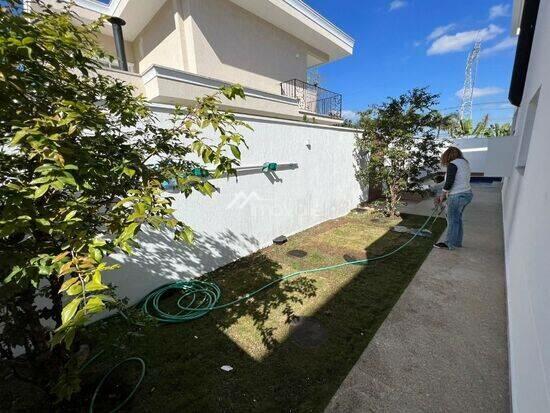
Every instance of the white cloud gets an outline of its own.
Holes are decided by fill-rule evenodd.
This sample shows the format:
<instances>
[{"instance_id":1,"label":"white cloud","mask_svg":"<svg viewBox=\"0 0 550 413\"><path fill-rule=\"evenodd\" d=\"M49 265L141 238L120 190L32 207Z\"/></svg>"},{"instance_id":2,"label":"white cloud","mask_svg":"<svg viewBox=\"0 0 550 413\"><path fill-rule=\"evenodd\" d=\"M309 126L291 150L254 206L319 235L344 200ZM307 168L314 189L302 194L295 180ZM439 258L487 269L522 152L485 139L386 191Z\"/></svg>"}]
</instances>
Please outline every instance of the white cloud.
<instances>
[{"instance_id":1,"label":"white cloud","mask_svg":"<svg viewBox=\"0 0 550 413\"><path fill-rule=\"evenodd\" d=\"M407 4L407 2L403 0L392 0L389 6L389 10L391 11L399 9L405 7Z\"/></svg>"},{"instance_id":2,"label":"white cloud","mask_svg":"<svg viewBox=\"0 0 550 413\"><path fill-rule=\"evenodd\" d=\"M490 86L492 87L474 88L473 91L473 98L477 98L482 97L496 95L504 93L504 89L503 89L499 87ZM462 98L463 92L463 88L456 92L456 96L460 98Z\"/></svg>"},{"instance_id":3,"label":"white cloud","mask_svg":"<svg viewBox=\"0 0 550 413\"><path fill-rule=\"evenodd\" d=\"M445 35L437 39L432 43L427 52L428 55L434 55L465 50L469 45L475 42L478 38L483 41L489 40L504 32L504 29L492 24L487 27L482 29L456 33L452 35Z\"/></svg>"},{"instance_id":4,"label":"white cloud","mask_svg":"<svg viewBox=\"0 0 550 413\"><path fill-rule=\"evenodd\" d=\"M434 40L442 36L452 30L453 30L456 25L453 23L443 26L439 26L434 29L427 37L428 42L429 41Z\"/></svg>"},{"instance_id":5,"label":"white cloud","mask_svg":"<svg viewBox=\"0 0 550 413\"><path fill-rule=\"evenodd\" d=\"M342 110L342 115L343 119L346 119L351 121L355 123L358 122L360 117L358 113L354 111L350 110Z\"/></svg>"},{"instance_id":6,"label":"white cloud","mask_svg":"<svg viewBox=\"0 0 550 413\"><path fill-rule=\"evenodd\" d=\"M490 47L481 50L480 56L486 56L494 54L504 50L512 48L516 46L517 42L517 37L509 37L505 39Z\"/></svg>"},{"instance_id":7,"label":"white cloud","mask_svg":"<svg viewBox=\"0 0 550 413\"><path fill-rule=\"evenodd\" d=\"M510 6L509 4L497 4L499 5L492 6L489 11L489 19L496 19L496 18L509 16Z\"/></svg>"}]
</instances>

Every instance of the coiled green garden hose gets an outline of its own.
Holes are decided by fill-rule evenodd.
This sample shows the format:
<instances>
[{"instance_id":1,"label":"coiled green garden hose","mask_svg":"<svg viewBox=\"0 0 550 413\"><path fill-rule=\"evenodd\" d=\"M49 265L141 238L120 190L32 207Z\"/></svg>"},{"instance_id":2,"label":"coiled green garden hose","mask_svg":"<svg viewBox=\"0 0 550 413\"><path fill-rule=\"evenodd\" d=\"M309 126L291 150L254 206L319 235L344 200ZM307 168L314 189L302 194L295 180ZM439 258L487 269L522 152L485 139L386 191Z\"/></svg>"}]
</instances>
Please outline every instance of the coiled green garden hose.
<instances>
[{"instance_id":1,"label":"coiled green garden hose","mask_svg":"<svg viewBox=\"0 0 550 413\"><path fill-rule=\"evenodd\" d=\"M397 248L385 254L371 258L349 261L329 266L297 271L274 280L234 300L224 304L216 305L221 296L221 291L216 283L198 280L182 280L160 286L151 292L140 302L143 310L147 315L162 323L180 323L200 318L212 311L226 308L235 305L252 297L276 284L302 275L337 269L349 265L365 264L387 258L400 251L412 242L428 225L432 221L431 227L442 211L442 206L435 206L432 213L424 223L409 240ZM164 295L175 290L182 293L176 303L179 311L173 314L161 310L159 303Z\"/></svg>"}]
</instances>

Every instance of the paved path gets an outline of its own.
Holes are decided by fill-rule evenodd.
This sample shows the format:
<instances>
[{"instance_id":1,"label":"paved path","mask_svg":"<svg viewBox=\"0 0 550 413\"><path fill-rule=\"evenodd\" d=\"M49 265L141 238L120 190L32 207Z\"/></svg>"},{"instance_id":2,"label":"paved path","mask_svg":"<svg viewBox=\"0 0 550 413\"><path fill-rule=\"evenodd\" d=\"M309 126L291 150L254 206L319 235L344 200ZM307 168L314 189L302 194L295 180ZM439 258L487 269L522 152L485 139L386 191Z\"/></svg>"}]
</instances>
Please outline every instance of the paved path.
<instances>
[{"instance_id":1,"label":"paved path","mask_svg":"<svg viewBox=\"0 0 550 413\"><path fill-rule=\"evenodd\" d=\"M434 249L338 390L325 412L509 412L509 403L505 285L500 188L488 186L475 186L474 200L465 213L465 237L464 248L452 252ZM403 208L405 212L425 213L431 209L431 200Z\"/></svg>"}]
</instances>

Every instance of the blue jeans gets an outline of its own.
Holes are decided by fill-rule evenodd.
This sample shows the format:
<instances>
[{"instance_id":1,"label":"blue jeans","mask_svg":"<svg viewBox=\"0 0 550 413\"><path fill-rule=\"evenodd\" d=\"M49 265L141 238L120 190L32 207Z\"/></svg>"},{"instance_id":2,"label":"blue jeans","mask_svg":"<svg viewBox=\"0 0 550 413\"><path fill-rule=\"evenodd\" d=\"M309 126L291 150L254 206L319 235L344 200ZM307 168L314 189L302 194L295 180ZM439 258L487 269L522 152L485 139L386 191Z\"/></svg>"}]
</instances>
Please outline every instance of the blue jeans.
<instances>
[{"instance_id":1,"label":"blue jeans","mask_svg":"<svg viewBox=\"0 0 550 413\"><path fill-rule=\"evenodd\" d=\"M472 200L474 194L470 191L449 195L447 202L447 244L450 250L458 247L462 247L463 235L463 228L462 215L465 208Z\"/></svg>"}]
</instances>

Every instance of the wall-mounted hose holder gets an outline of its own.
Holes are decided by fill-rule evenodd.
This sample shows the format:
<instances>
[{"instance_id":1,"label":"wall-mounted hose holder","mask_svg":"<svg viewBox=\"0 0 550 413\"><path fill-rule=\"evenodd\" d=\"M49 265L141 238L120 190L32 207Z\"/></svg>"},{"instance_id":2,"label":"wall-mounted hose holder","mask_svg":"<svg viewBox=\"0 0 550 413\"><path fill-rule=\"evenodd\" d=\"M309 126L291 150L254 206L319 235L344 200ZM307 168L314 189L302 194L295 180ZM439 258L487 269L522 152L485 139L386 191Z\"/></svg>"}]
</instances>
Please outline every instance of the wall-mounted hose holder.
<instances>
[{"instance_id":1,"label":"wall-mounted hose holder","mask_svg":"<svg viewBox=\"0 0 550 413\"><path fill-rule=\"evenodd\" d=\"M241 166L235 168L237 177L262 173L267 174L271 174L274 172L298 169L298 163L285 163L267 162L261 165ZM206 168L197 167L192 170L190 175L206 179L214 179ZM177 187L177 183L175 177L161 183L163 189L169 191L174 191ZM225 175L220 178L229 176Z\"/></svg>"}]
</instances>

